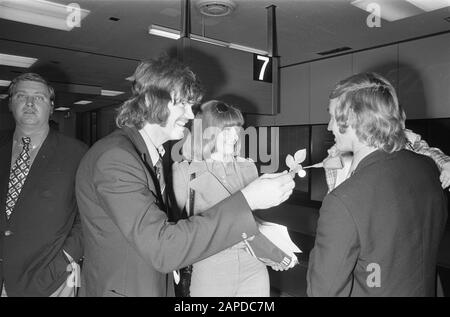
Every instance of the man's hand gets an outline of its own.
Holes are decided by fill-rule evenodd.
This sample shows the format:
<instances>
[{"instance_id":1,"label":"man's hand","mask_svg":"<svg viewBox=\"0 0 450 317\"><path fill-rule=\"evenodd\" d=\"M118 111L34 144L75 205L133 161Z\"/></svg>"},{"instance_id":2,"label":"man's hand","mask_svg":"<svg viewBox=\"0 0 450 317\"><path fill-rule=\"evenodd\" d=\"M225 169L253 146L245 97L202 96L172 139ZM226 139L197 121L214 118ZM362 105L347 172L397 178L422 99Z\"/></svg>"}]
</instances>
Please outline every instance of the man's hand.
<instances>
[{"instance_id":1,"label":"man's hand","mask_svg":"<svg viewBox=\"0 0 450 317\"><path fill-rule=\"evenodd\" d=\"M249 205L252 210L263 209L267 209L278 205L287 200L292 193L295 186L295 183L292 176L286 171L281 173L269 174L264 174L241 190Z\"/></svg>"},{"instance_id":2,"label":"man's hand","mask_svg":"<svg viewBox=\"0 0 450 317\"><path fill-rule=\"evenodd\" d=\"M441 185L442 183L442 188L444 189L450 186L450 162L447 163L443 165L440 177ZM450 192L450 187L449 190Z\"/></svg>"}]
</instances>

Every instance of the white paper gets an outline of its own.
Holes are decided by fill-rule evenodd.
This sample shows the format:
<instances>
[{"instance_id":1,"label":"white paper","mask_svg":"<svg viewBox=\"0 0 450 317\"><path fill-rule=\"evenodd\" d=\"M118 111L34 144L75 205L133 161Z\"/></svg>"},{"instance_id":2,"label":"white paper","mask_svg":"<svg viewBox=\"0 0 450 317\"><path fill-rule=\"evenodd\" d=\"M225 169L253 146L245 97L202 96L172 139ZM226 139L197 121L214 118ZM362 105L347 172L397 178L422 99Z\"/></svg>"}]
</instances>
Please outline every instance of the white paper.
<instances>
[{"instance_id":1,"label":"white paper","mask_svg":"<svg viewBox=\"0 0 450 317\"><path fill-rule=\"evenodd\" d=\"M288 232L287 227L282 225L270 222L261 222L259 225L259 231L265 236L280 249L291 257L295 256L294 252L295 253L300 253L302 252L294 243L291 239Z\"/></svg>"}]
</instances>

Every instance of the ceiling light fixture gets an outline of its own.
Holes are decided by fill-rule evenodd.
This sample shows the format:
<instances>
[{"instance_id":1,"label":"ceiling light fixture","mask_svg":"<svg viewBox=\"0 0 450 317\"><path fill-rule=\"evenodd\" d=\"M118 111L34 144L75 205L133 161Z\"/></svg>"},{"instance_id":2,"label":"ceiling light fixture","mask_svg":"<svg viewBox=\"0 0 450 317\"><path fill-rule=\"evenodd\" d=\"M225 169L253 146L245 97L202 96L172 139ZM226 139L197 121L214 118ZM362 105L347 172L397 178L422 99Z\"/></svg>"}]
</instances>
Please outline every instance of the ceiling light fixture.
<instances>
[{"instance_id":1,"label":"ceiling light fixture","mask_svg":"<svg viewBox=\"0 0 450 317\"><path fill-rule=\"evenodd\" d=\"M125 93L121 91L105 90L101 90L101 95L104 96L117 96Z\"/></svg>"},{"instance_id":2,"label":"ceiling light fixture","mask_svg":"<svg viewBox=\"0 0 450 317\"><path fill-rule=\"evenodd\" d=\"M34 58L19 56L15 55L3 54L0 53L0 65L2 65L18 67L28 68L34 64L38 59Z\"/></svg>"},{"instance_id":3,"label":"ceiling light fixture","mask_svg":"<svg viewBox=\"0 0 450 317\"><path fill-rule=\"evenodd\" d=\"M268 55L267 51L257 49L250 47L232 43L227 42L194 34L190 34L190 39L196 41L210 44L223 47L244 51L251 53L254 53L262 55ZM151 25L149 29L149 34L160 36L172 39L180 39L180 31L173 29L156 25ZM128 77L127 80L132 80L132 78Z\"/></svg>"},{"instance_id":4,"label":"ceiling light fixture","mask_svg":"<svg viewBox=\"0 0 450 317\"><path fill-rule=\"evenodd\" d=\"M390 22L399 20L418 15L425 12L409 2L402 0L395 1L389 0L355 0L350 4L359 8L383 19ZM373 10L375 4L379 6L379 10Z\"/></svg>"},{"instance_id":5,"label":"ceiling light fixture","mask_svg":"<svg viewBox=\"0 0 450 317\"><path fill-rule=\"evenodd\" d=\"M196 41L214 45L224 47L230 47L230 43L214 39L201 36L193 34L191 34L190 37L191 39Z\"/></svg>"},{"instance_id":6,"label":"ceiling light fixture","mask_svg":"<svg viewBox=\"0 0 450 317\"><path fill-rule=\"evenodd\" d=\"M447 7L450 7L450 0L405 0L408 2L423 10L427 12L436 10Z\"/></svg>"},{"instance_id":7,"label":"ceiling light fixture","mask_svg":"<svg viewBox=\"0 0 450 317\"><path fill-rule=\"evenodd\" d=\"M92 101L82 100L76 102L73 104L80 105L84 105L92 103Z\"/></svg>"},{"instance_id":8,"label":"ceiling light fixture","mask_svg":"<svg viewBox=\"0 0 450 317\"><path fill-rule=\"evenodd\" d=\"M72 30L76 26L90 13L90 11L71 5L65 5L53 2L42 0L0 0L0 18L30 24L56 29L68 31Z\"/></svg>"},{"instance_id":9,"label":"ceiling light fixture","mask_svg":"<svg viewBox=\"0 0 450 317\"><path fill-rule=\"evenodd\" d=\"M65 111L70 110L70 108L62 106L59 107L54 109L56 111Z\"/></svg>"},{"instance_id":10,"label":"ceiling light fixture","mask_svg":"<svg viewBox=\"0 0 450 317\"><path fill-rule=\"evenodd\" d=\"M10 85L11 81L5 80L0 80L0 86L3 87L8 87Z\"/></svg>"}]
</instances>

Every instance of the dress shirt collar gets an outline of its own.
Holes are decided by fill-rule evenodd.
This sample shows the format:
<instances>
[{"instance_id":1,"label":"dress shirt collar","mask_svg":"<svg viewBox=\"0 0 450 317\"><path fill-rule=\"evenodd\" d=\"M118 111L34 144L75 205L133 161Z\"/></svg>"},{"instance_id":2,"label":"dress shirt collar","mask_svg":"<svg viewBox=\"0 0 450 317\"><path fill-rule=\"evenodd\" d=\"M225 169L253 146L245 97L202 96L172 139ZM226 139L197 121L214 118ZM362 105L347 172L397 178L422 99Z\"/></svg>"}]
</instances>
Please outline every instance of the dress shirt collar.
<instances>
[{"instance_id":1,"label":"dress shirt collar","mask_svg":"<svg viewBox=\"0 0 450 317\"><path fill-rule=\"evenodd\" d=\"M42 144L47 137L49 133L49 127L46 127L42 132L34 133L33 133L29 135L24 134L21 130L17 129L14 131L13 138L13 145L16 145L22 147L22 137L30 137L31 141L30 146L30 150L34 150L39 149Z\"/></svg>"},{"instance_id":2,"label":"dress shirt collar","mask_svg":"<svg viewBox=\"0 0 450 317\"><path fill-rule=\"evenodd\" d=\"M153 166L155 166L159 159L162 158L165 152L164 148L162 145L157 148L154 144L151 138L149 128L149 124L147 123L142 129L138 130L141 135L143 138L147 148L150 155Z\"/></svg>"}]
</instances>

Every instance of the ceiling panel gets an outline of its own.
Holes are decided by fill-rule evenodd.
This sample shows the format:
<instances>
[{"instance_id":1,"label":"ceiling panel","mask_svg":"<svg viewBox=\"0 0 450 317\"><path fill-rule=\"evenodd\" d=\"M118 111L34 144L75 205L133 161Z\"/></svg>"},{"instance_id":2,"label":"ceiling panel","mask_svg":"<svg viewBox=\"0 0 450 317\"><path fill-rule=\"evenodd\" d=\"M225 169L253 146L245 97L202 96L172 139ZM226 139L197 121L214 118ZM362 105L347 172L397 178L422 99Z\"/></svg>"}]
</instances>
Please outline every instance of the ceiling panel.
<instances>
[{"instance_id":1,"label":"ceiling panel","mask_svg":"<svg viewBox=\"0 0 450 317\"><path fill-rule=\"evenodd\" d=\"M53 0L64 5L75 2L92 12L81 22L81 27L68 32L0 19L0 52L40 58L38 62L29 70L39 72L52 82L102 87L104 89L129 91L130 84L124 79L131 75L140 60L159 55L164 51L173 54L176 50L176 41L147 34L151 23L179 29L181 6L179 0ZM352 0L234 0L237 9L228 16L211 18L200 15L193 0L191 14L192 33L265 50L267 49L267 5L276 5L278 49L282 66L313 60L322 57L316 53L346 46L358 50L450 30L450 23L444 19L450 16L449 7L395 22L382 21L381 28L370 28L365 24L368 13L349 4ZM75 110L115 105L129 95L124 94L113 99L98 99L91 105ZM0 66L0 79L11 79L26 70L14 67ZM67 106L77 97L61 91L58 101ZM0 88L0 93L4 92L6 88ZM111 21L112 16L119 21Z\"/></svg>"}]
</instances>

